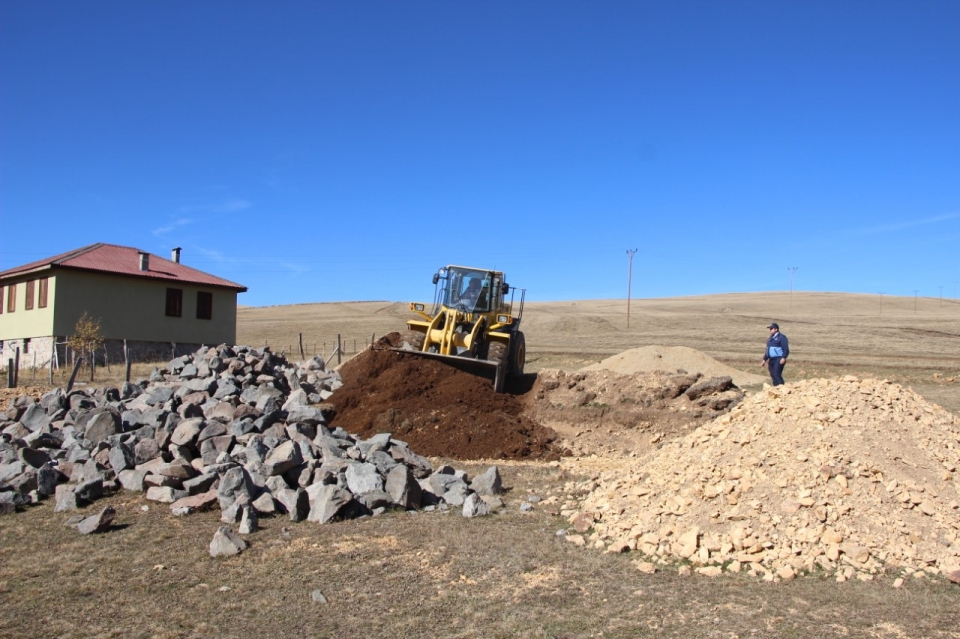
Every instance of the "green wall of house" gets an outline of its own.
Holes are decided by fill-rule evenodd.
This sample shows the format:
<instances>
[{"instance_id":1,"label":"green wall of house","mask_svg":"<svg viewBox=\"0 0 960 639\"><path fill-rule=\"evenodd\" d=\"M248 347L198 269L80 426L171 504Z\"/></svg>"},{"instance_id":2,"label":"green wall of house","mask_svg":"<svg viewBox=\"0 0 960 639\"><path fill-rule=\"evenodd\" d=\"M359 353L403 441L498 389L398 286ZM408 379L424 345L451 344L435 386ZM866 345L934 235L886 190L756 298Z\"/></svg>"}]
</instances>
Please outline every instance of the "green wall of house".
<instances>
[{"instance_id":1,"label":"green wall of house","mask_svg":"<svg viewBox=\"0 0 960 639\"><path fill-rule=\"evenodd\" d=\"M25 280L38 279L37 275L4 281L4 285L17 282L17 304L15 313L6 313L6 294L4 298L4 313L0 315L0 340L28 338L52 335L65 336L72 334L78 320L84 312L101 322L101 334L108 339L214 344L223 343L234 344L236 339L236 291L174 282L155 281L150 279L57 269L44 272L49 283L47 308L25 311ZM182 289L182 312L180 317L167 317L166 312L167 288ZM212 316L210 320L197 318L197 292L212 293Z\"/></svg>"},{"instance_id":2,"label":"green wall of house","mask_svg":"<svg viewBox=\"0 0 960 639\"><path fill-rule=\"evenodd\" d=\"M48 285L47 303L46 308L39 308L39 276L35 275L7 279L2 282L3 297L0 316L0 340L38 337L51 335L54 324L54 303L56 284L56 278L46 274ZM33 307L30 311L26 309L27 281L34 281ZM8 309L10 285L15 285L15 309L12 313Z\"/></svg>"}]
</instances>

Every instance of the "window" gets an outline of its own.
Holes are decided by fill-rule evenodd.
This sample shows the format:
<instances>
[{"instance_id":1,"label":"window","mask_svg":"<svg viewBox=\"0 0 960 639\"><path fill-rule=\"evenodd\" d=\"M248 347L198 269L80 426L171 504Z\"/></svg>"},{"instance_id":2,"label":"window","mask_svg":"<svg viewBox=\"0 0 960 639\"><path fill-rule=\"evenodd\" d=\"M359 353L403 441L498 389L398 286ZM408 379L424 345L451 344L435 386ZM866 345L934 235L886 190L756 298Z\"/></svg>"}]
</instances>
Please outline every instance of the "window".
<instances>
[{"instance_id":1,"label":"window","mask_svg":"<svg viewBox=\"0 0 960 639\"><path fill-rule=\"evenodd\" d=\"M15 312L15 304L16 288L16 284L10 284L7 288L7 312L11 313Z\"/></svg>"},{"instance_id":2,"label":"window","mask_svg":"<svg viewBox=\"0 0 960 639\"><path fill-rule=\"evenodd\" d=\"M46 308L48 299L48 278L44 277L39 279L39 291L38 308Z\"/></svg>"},{"instance_id":3,"label":"window","mask_svg":"<svg viewBox=\"0 0 960 639\"><path fill-rule=\"evenodd\" d=\"M31 338L24 338L23 341L23 352L24 354L28 354L31 340Z\"/></svg>"},{"instance_id":4,"label":"window","mask_svg":"<svg viewBox=\"0 0 960 639\"><path fill-rule=\"evenodd\" d=\"M28 280L26 284L25 310L32 310L34 307L34 302L35 280Z\"/></svg>"},{"instance_id":5,"label":"window","mask_svg":"<svg viewBox=\"0 0 960 639\"><path fill-rule=\"evenodd\" d=\"M182 317L182 307L183 293L182 289L168 288L166 291L166 316L171 317Z\"/></svg>"},{"instance_id":6,"label":"window","mask_svg":"<svg viewBox=\"0 0 960 639\"><path fill-rule=\"evenodd\" d=\"M201 319L208 320L212 319L212 309L213 297L211 292L207 292L197 291L197 306L196 315L197 319Z\"/></svg>"}]
</instances>

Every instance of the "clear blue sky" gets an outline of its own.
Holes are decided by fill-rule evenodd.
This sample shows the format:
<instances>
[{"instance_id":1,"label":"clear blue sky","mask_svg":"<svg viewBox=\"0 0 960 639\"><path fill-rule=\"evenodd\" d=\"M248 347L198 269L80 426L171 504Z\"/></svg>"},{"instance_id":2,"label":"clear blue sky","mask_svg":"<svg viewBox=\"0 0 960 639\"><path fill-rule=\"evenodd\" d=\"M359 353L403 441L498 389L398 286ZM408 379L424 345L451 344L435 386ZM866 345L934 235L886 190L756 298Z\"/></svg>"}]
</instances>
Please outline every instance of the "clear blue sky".
<instances>
[{"instance_id":1,"label":"clear blue sky","mask_svg":"<svg viewBox=\"0 0 960 639\"><path fill-rule=\"evenodd\" d=\"M0 270L99 241L138 247L164 256L181 245L185 263L249 286L240 303L254 305L343 300L402 300L431 298L430 274L446 262L500 268L534 300L626 298L628 250L635 248L633 298L788 289L789 267L796 266L794 289L896 294L952 297L960 262L960 1L680 2L446 2L25 2L1 0L0 10Z\"/></svg>"}]
</instances>

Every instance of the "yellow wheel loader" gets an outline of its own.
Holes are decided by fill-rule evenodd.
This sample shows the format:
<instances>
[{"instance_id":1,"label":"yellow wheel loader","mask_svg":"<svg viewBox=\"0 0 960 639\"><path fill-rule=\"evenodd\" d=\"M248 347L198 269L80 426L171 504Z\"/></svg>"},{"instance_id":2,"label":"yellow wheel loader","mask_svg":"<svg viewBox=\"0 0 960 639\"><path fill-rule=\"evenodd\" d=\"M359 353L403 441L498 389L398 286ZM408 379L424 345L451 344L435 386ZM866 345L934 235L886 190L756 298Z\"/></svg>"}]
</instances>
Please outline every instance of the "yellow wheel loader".
<instances>
[{"instance_id":1,"label":"yellow wheel loader","mask_svg":"<svg viewBox=\"0 0 960 639\"><path fill-rule=\"evenodd\" d=\"M509 286L502 272L476 268L450 265L439 269L434 275L435 294L433 307L428 313L423 303L412 303L409 308L423 319L409 320L396 350L443 360L459 369L493 377L495 391L503 393L506 377L523 375L526 353L524 333L519 330L525 298L525 290Z\"/></svg>"}]
</instances>

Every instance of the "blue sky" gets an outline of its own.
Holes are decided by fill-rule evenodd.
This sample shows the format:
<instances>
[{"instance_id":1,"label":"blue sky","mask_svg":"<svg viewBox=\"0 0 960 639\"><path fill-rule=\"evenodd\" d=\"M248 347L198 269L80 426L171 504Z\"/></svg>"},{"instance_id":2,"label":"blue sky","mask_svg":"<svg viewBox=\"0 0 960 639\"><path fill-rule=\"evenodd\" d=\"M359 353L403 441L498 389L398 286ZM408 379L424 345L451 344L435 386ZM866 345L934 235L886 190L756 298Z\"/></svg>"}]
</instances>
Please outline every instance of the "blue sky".
<instances>
[{"instance_id":1,"label":"blue sky","mask_svg":"<svg viewBox=\"0 0 960 639\"><path fill-rule=\"evenodd\" d=\"M626 297L628 249L637 249L633 265L633 298L787 289L795 265L794 289L938 296L952 296L960 267L960 1L770 2L420 2L2 2L0 7L0 270L99 241L134 246L165 256L180 245L185 263L249 286L240 303L258 305L319 301L424 299L432 297L431 273L446 263L496 267L535 301Z\"/></svg>"}]
</instances>

